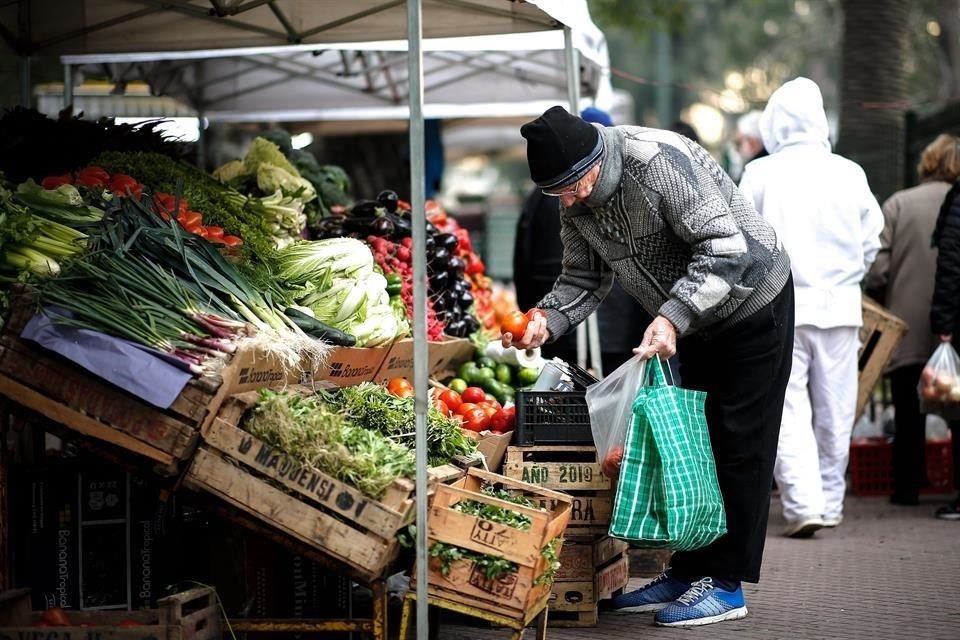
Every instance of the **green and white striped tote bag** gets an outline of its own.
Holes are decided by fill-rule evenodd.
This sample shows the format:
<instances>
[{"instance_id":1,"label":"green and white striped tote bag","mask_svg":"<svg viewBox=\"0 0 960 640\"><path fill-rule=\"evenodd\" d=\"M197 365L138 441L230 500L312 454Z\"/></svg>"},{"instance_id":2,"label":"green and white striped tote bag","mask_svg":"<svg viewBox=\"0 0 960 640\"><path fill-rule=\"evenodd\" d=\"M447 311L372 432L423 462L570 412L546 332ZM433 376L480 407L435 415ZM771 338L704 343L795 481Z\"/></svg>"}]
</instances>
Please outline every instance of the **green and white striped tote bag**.
<instances>
[{"instance_id":1,"label":"green and white striped tote bag","mask_svg":"<svg viewBox=\"0 0 960 640\"><path fill-rule=\"evenodd\" d=\"M611 536L636 541L647 547L692 550L707 546L726 532L726 521L722 496L719 489L704 408L705 393L676 387L667 383L659 359L655 358L652 366L648 367L648 383L640 388L633 406L632 422L628 430L609 532Z\"/></svg>"}]
</instances>

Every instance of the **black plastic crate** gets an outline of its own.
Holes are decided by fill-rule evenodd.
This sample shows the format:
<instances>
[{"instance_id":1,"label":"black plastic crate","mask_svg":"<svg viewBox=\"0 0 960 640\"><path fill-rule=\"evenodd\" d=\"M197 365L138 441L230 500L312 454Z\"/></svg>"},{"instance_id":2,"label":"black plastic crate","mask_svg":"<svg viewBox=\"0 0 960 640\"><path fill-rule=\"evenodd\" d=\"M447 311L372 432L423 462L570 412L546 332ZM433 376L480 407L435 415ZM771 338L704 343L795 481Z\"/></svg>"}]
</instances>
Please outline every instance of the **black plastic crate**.
<instances>
[{"instance_id":1,"label":"black plastic crate","mask_svg":"<svg viewBox=\"0 0 960 640\"><path fill-rule=\"evenodd\" d=\"M584 391L530 391L518 390L516 397L517 414L516 445L554 444L593 444L589 415Z\"/></svg>"}]
</instances>

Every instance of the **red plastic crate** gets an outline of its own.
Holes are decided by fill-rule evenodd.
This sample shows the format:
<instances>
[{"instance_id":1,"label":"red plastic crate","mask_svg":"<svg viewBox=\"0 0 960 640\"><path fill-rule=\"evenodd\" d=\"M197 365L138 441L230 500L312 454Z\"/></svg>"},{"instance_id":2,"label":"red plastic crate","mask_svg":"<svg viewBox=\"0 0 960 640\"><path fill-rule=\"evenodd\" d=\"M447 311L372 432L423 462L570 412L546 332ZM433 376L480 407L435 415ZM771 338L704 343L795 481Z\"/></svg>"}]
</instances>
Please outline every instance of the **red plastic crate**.
<instances>
[{"instance_id":1,"label":"red plastic crate","mask_svg":"<svg viewBox=\"0 0 960 640\"><path fill-rule=\"evenodd\" d=\"M892 442L879 438L855 439L851 444L849 466L851 491L855 496L873 496L890 495L893 491L892 462ZM922 494L950 494L953 490L953 477L951 447L951 439L927 440L926 445L927 474L929 486L921 490Z\"/></svg>"}]
</instances>

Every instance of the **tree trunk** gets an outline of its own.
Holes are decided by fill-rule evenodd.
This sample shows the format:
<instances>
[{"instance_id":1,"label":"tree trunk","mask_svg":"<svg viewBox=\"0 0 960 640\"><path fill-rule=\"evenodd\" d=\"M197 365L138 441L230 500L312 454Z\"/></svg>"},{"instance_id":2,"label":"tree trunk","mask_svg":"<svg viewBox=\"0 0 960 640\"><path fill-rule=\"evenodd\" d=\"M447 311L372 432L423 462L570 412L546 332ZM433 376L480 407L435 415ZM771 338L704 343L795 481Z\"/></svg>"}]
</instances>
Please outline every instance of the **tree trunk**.
<instances>
[{"instance_id":1,"label":"tree trunk","mask_svg":"<svg viewBox=\"0 0 960 640\"><path fill-rule=\"evenodd\" d=\"M908 106L907 80L904 65L907 42L909 0L843 0L844 22L842 60L840 133L837 152L860 164L865 171L871 187L881 201L903 186L904 116Z\"/></svg>"}]
</instances>

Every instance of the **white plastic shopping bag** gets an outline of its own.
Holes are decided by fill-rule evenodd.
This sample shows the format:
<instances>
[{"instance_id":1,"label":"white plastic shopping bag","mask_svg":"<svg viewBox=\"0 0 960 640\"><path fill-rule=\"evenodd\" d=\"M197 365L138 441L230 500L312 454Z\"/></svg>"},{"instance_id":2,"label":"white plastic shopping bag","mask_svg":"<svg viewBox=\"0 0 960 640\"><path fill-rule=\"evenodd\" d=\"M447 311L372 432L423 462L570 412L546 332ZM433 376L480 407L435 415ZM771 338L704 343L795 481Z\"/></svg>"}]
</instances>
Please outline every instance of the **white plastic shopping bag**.
<instances>
[{"instance_id":1,"label":"white plastic shopping bag","mask_svg":"<svg viewBox=\"0 0 960 640\"><path fill-rule=\"evenodd\" d=\"M592 434L603 473L610 478L615 478L619 472L627 430L630 424L633 413L633 404L643 380L647 362L635 356L602 380L589 386L586 391L586 398L591 425Z\"/></svg>"},{"instance_id":2,"label":"white plastic shopping bag","mask_svg":"<svg viewBox=\"0 0 960 640\"><path fill-rule=\"evenodd\" d=\"M944 341L937 348L924 367L918 387L918 391L920 398L920 409L922 413L939 415L949 420L960 418L960 357L950 343Z\"/></svg>"}]
</instances>

